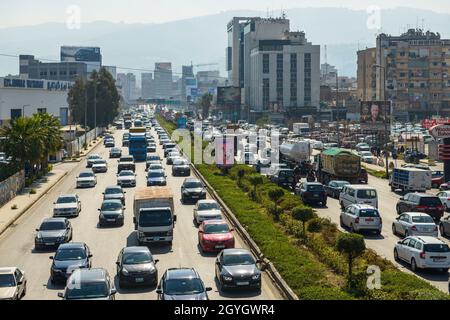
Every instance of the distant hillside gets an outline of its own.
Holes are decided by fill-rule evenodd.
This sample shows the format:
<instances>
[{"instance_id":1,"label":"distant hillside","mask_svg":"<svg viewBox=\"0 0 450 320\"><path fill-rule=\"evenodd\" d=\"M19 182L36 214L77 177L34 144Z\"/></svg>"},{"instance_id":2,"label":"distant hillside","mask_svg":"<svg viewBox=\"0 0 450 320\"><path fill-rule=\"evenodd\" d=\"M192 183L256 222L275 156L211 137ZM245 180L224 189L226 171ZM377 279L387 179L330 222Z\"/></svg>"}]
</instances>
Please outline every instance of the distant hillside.
<instances>
[{"instance_id":1,"label":"distant hillside","mask_svg":"<svg viewBox=\"0 0 450 320\"><path fill-rule=\"evenodd\" d=\"M83 23L81 30L68 30L64 24L50 23L27 27L0 29L0 54L32 54L40 58L59 60L59 46L64 45L93 45L102 47L104 64L124 67L153 69L155 61L172 61L176 72L181 72L181 64L189 64L192 60L194 64L218 63L221 71L225 76L225 49L227 45L226 25L233 16L266 16L265 12L249 11L230 11L212 15L160 24L130 24L103 22ZM364 11L355 11L339 8L310 8L288 10L287 15L291 22L292 29L304 30L309 41L315 44L327 45L328 62L338 66L340 74L354 76L356 72L356 49L374 45L377 30L369 30L366 25L368 14ZM416 27L417 21L425 20L425 28L440 33L445 38L450 38L450 15L415 9L399 8L382 11L382 32L398 34L408 27ZM0 74L18 74L18 60L0 56Z\"/></svg>"}]
</instances>

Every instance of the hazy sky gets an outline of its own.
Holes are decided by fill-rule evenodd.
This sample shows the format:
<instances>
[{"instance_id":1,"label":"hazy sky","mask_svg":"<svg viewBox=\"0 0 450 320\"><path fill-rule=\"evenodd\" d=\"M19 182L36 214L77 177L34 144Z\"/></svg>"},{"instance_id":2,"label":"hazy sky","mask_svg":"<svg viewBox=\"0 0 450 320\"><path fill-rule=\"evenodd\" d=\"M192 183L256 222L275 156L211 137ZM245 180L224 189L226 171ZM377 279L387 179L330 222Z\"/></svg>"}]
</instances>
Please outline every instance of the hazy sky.
<instances>
[{"instance_id":1,"label":"hazy sky","mask_svg":"<svg viewBox=\"0 0 450 320\"><path fill-rule=\"evenodd\" d=\"M389 8L401 6L425 9L441 12L450 13L450 1L446 0L275 0L161 0L38 0L22 0L20 1L0 1L0 28L38 24L48 22L66 22L68 15L67 10L73 5L79 6L81 13L81 22L89 22L99 20L132 23L136 22L151 23L158 23L217 13L223 11L247 9L260 10L266 12L268 9L278 16L282 9L309 7L345 7L364 11L369 6L376 5L382 8Z\"/></svg>"}]
</instances>

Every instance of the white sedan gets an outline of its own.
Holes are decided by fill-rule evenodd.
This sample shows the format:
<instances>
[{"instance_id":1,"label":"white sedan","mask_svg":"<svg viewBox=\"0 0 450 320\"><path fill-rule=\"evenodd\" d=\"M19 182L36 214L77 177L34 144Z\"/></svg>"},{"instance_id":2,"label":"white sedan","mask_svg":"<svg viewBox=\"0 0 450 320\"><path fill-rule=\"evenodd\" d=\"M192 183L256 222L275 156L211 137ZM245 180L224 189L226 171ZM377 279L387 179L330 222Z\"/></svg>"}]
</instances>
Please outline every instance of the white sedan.
<instances>
[{"instance_id":1,"label":"white sedan","mask_svg":"<svg viewBox=\"0 0 450 320\"><path fill-rule=\"evenodd\" d=\"M78 195L72 194L65 195L60 195L57 200L54 204L53 217L69 217L78 216L81 210L81 202Z\"/></svg>"},{"instance_id":2,"label":"white sedan","mask_svg":"<svg viewBox=\"0 0 450 320\"><path fill-rule=\"evenodd\" d=\"M448 211L450 208L450 191L442 191L437 194L437 195L440 199L444 207L445 211Z\"/></svg>"},{"instance_id":3,"label":"white sedan","mask_svg":"<svg viewBox=\"0 0 450 320\"><path fill-rule=\"evenodd\" d=\"M398 216L394 221L392 225L392 231L394 235L399 235L407 237L410 236L425 236L438 237L438 228L431 216L425 213L413 212L406 212Z\"/></svg>"},{"instance_id":4,"label":"white sedan","mask_svg":"<svg viewBox=\"0 0 450 320\"><path fill-rule=\"evenodd\" d=\"M92 171L87 171L85 172L81 172L77 178L76 182L77 184L77 188L90 187L95 187L97 183L97 179L95 175Z\"/></svg>"},{"instance_id":5,"label":"white sedan","mask_svg":"<svg viewBox=\"0 0 450 320\"><path fill-rule=\"evenodd\" d=\"M17 268L11 267L13 268L0 268L0 300L18 300L22 298L26 295L26 287L27 281L25 275L23 271Z\"/></svg>"},{"instance_id":6,"label":"white sedan","mask_svg":"<svg viewBox=\"0 0 450 320\"><path fill-rule=\"evenodd\" d=\"M203 221L208 220L223 220L222 213L219 204L214 200L199 200L196 205L194 209L194 220L197 225L200 225Z\"/></svg>"}]
</instances>

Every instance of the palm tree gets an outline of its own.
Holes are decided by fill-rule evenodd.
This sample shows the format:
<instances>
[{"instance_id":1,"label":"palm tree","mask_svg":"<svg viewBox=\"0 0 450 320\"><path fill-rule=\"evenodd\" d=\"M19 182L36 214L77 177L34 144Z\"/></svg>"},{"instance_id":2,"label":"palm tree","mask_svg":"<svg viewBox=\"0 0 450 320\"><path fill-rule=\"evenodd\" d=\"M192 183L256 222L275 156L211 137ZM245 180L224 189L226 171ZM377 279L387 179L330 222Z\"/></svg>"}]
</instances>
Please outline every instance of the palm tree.
<instances>
[{"instance_id":1,"label":"palm tree","mask_svg":"<svg viewBox=\"0 0 450 320\"><path fill-rule=\"evenodd\" d=\"M60 124L59 119L49 114L45 113L39 113L32 116L38 124L39 130L38 139L42 139L42 142L44 146L41 156L41 163L44 164L44 168L46 167L48 156L54 154L62 148L62 142L60 130Z\"/></svg>"},{"instance_id":2,"label":"palm tree","mask_svg":"<svg viewBox=\"0 0 450 320\"><path fill-rule=\"evenodd\" d=\"M41 159L43 150L45 149L44 140L40 136L41 133L38 121L34 118L22 118L22 117L12 121L0 129L0 136L4 137L3 144L4 151L7 155L12 157L13 163L17 163L23 169L26 163L34 165Z\"/></svg>"}]
</instances>

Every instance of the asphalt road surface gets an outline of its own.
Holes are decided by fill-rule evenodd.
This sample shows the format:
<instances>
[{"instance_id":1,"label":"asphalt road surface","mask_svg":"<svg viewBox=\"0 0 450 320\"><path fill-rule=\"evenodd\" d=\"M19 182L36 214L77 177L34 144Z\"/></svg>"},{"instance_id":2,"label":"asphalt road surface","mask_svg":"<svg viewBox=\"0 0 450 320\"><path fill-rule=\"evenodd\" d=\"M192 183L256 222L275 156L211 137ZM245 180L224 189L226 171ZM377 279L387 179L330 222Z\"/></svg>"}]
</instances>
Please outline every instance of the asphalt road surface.
<instances>
[{"instance_id":1,"label":"asphalt road surface","mask_svg":"<svg viewBox=\"0 0 450 320\"><path fill-rule=\"evenodd\" d=\"M41 300L58 299L57 293L63 291L64 286L52 286L49 279L51 262L49 258L54 252L35 252L34 245L35 230L44 218L52 216L53 203L60 194L79 194L83 206L79 217L71 220L74 232L73 241L87 243L93 254L93 267L102 267L108 270L113 279L116 275L116 262L119 251L124 247L137 245L132 216L134 188L127 188L125 223L123 227L98 228L98 210L102 201L102 193L108 185L116 185L117 159L109 159L109 151L101 144L92 151L108 160L108 173L97 175L97 187L87 189L76 189L76 176L85 169L86 162L60 164L59 168L70 171L55 187L16 222L0 239L0 267L18 267L25 271L28 281L26 299L37 299ZM175 195L175 208L178 219L175 229L173 247L160 245L149 247L155 258L160 260L157 266L160 278L168 267L194 267L199 273L206 286L212 287L213 291L209 292L210 299L283 299L282 295L266 274L264 274L261 292L248 291L224 293L219 290L214 275L214 267L215 255L204 255L199 252L197 228L193 225L193 205L182 205L180 201L181 196L180 187L185 177L171 177L171 168L164 163L169 185ZM118 291L116 299L157 299L155 288L141 289L121 289L115 277L116 287ZM137 186L146 186L145 163L136 163ZM114 133L117 147L122 145L122 131L118 130ZM236 234L236 247L246 247ZM158 153L162 157L162 148L158 145ZM128 148L122 148L124 154L128 154ZM156 139L156 133L152 131Z\"/></svg>"}]
</instances>

